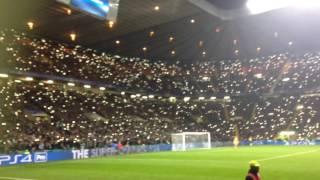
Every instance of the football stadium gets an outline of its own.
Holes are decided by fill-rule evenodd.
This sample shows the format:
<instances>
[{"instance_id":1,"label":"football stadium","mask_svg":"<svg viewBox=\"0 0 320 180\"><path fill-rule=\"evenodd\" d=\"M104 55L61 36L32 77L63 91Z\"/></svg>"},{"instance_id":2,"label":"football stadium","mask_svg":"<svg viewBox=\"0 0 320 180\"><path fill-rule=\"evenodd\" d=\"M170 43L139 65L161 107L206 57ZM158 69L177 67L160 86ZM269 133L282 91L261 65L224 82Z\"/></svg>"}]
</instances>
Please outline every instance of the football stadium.
<instances>
[{"instance_id":1,"label":"football stadium","mask_svg":"<svg viewBox=\"0 0 320 180\"><path fill-rule=\"evenodd\" d=\"M320 0L77 0L0 0L0 180L215 180L294 180L319 179L320 155Z\"/></svg>"}]
</instances>

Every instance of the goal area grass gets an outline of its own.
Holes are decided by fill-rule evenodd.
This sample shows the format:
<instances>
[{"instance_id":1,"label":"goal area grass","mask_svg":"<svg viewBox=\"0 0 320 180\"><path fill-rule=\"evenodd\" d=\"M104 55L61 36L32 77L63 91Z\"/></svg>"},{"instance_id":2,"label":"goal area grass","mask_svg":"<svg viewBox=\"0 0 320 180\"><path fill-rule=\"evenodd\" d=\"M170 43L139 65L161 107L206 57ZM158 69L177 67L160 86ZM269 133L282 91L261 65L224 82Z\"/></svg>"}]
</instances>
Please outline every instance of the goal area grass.
<instances>
[{"instance_id":1,"label":"goal area grass","mask_svg":"<svg viewBox=\"0 0 320 180\"><path fill-rule=\"evenodd\" d=\"M182 152L166 152L124 155L113 157L109 157L71 161L62 161L50 163L21 165L0 168L0 179L13 180L242 180L247 173L249 160L258 160L261 165L261 175L263 180L295 180L320 179L320 147L316 146L262 146L260 147L241 147L237 149L231 148L213 148L210 150L198 150Z\"/></svg>"}]
</instances>

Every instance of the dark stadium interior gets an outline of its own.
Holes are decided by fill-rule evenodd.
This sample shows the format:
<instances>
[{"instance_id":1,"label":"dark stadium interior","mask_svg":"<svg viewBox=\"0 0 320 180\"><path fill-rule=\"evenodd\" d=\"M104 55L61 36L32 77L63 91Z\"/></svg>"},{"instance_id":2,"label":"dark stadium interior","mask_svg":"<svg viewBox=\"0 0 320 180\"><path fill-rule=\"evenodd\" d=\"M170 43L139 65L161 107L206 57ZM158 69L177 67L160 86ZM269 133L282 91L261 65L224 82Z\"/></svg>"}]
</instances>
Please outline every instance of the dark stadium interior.
<instances>
[{"instance_id":1,"label":"dark stadium interior","mask_svg":"<svg viewBox=\"0 0 320 180\"><path fill-rule=\"evenodd\" d=\"M77 32L79 37L76 43L91 48L124 56L147 58L151 60L160 60L172 63L178 60L188 63L206 60L215 60L256 57L280 52L318 50L319 41L314 41L320 29L319 25L315 21L319 18L320 13L316 11L294 11L286 9L276 11L271 13L225 21L213 16L184 0L163 0L159 1L129 0L122 0L119 12L118 21L113 28L109 28L106 22L80 12L75 11L68 17L62 5L53 0L49 1L34 0L22 1L17 5L16 1L2 0L6 5L1 7L1 25L25 31L25 22L32 20L37 22L36 27L31 33L37 36L45 37L62 42L70 43L68 36L73 31ZM162 9L155 13L153 9L154 5L159 5ZM226 1L226 8L230 4L235 4L234 1ZM151 39L149 34L152 30L155 34ZM121 41L120 45L115 44L116 39ZM292 47L287 46L290 41L294 43ZM170 37L175 37L172 42L168 43ZM144 52L142 47L148 47L148 51ZM261 51L257 53L257 47L261 47ZM239 54L235 55L235 50L239 50ZM174 56L169 52L176 51ZM279 37L274 38L276 32ZM190 24L191 19L196 21ZM202 52L206 52L205 57ZM282 18L274 18L280 16Z\"/></svg>"}]
</instances>

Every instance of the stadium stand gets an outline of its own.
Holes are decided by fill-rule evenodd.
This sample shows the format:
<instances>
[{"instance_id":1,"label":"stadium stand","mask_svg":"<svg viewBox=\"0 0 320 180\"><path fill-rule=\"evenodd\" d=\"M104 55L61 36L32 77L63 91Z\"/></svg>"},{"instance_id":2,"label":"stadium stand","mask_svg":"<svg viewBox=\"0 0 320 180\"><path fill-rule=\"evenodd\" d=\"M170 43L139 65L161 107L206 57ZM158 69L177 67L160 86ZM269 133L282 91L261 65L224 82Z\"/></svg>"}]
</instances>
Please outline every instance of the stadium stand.
<instances>
[{"instance_id":1,"label":"stadium stand","mask_svg":"<svg viewBox=\"0 0 320 180\"><path fill-rule=\"evenodd\" d=\"M2 152L13 152L27 149L34 151L49 149L62 149L104 147L120 141L127 145L169 143L171 132L197 131L210 131L213 141L232 141L234 134L234 128L238 126L241 139L267 140L275 139L281 130L296 130L298 140L309 140L317 138L320 134L318 120L319 114L317 110L319 99L318 89L320 66L318 62L320 57L319 52L312 52L301 55L286 53L252 59L225 60L217 62L200 62L188 65L170 64L155 62L139 58L131 58L108 54L78 46L67 45L47 39L34 37L14 30L0 30L0 54L8 59L7 69L2 69L4 74L9 74L9 77L3 76L0 80L1 107L0 112L0 125L6 128L0 128L0 147Z\"/></svg>"}]
</instances>

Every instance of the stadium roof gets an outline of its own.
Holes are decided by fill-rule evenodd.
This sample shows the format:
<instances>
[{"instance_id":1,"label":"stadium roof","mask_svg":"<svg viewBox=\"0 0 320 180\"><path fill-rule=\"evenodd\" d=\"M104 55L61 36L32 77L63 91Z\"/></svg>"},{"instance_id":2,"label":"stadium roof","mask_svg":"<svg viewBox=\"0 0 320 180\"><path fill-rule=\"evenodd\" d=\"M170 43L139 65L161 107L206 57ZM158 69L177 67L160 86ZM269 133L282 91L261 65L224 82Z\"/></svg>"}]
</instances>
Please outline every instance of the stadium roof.
<instances>
[{"instance_id":1,"label":"stadium roof","mask_svg":"<svg viewBox=\"0 0 320 180\"><path fill-rule=\"evenodd\" d=\"M320 24L316 20L320 14L315 11L292 11L287 9L261 15L249 17L243 17L232 20L222 20L202 10L188 1L184 0L121 0L119 10L118 21L113 28L108 27L108 23L78 11L74 10L68 16L66 6L53 0L1 0L0 17L0 27L12 27L19 30L27 30L26 22L31 21L35 23L35 27L31 32L36 35L63 42L71 43L69 36L72 31L78 35L75 43L88 47L111 53L126 56L147 58L153 60L162 60L170 62L194 62L205 59L218 60L228 58L250 57L294 50L308 50L320 47L318 42L314 41L315 33L320 30ZM157 5L160 10L154 10Z\"/></svg>"}]
</instances>

